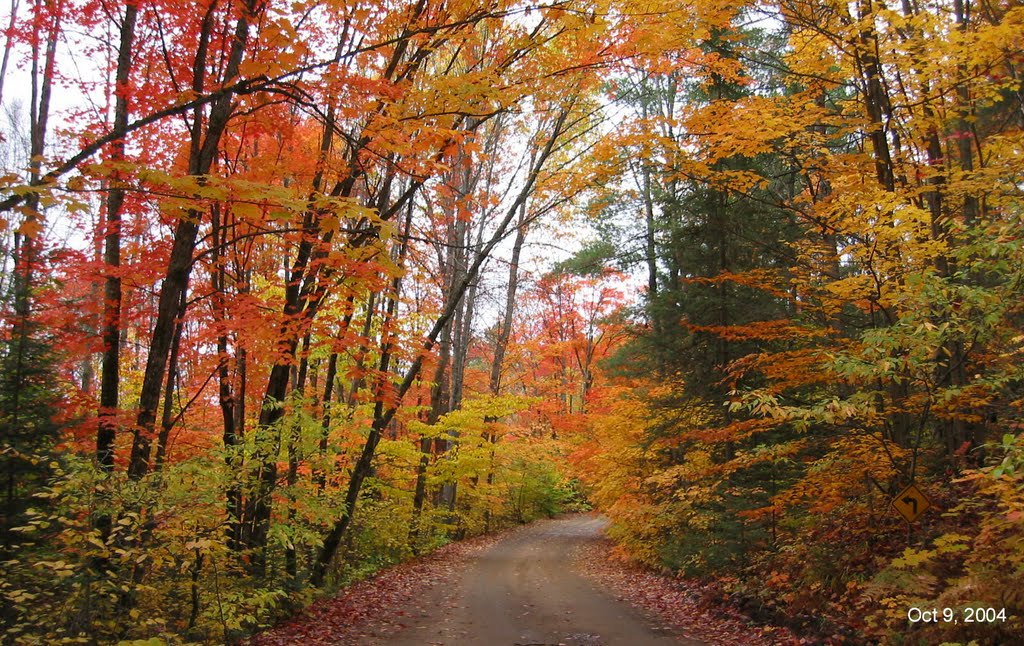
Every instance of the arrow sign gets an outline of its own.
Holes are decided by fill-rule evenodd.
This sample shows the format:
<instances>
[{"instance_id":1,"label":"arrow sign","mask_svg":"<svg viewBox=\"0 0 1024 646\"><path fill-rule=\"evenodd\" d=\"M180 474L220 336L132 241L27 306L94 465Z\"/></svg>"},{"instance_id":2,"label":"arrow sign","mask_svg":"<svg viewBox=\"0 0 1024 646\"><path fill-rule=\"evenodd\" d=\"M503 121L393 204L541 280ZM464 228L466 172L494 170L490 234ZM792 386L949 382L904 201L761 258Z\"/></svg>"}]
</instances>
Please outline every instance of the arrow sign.
<instances>
[{"instance_id":1,"label":"arrow sign","mask_svg":"<svg viewBox=\"0 0 1024 646\"><path fill-rule=\"evenodd\" d=\"M892 507L909 523L913 523L932 506L928 499L917 485L913 483L893 497L891 503Z\"/></svg>"},{"instance_id":2,"label":"arrow sign","mask_svg":"<svg viewBox=\"0 0 1024 646\"><path fill-rule=\"evenodd\" d=\"M915 517L917 516L918 503L917 499L911 496L907 496L902 499L903 502L912 506L913 512L912 512Z\"/></svg>"}]
</instances>

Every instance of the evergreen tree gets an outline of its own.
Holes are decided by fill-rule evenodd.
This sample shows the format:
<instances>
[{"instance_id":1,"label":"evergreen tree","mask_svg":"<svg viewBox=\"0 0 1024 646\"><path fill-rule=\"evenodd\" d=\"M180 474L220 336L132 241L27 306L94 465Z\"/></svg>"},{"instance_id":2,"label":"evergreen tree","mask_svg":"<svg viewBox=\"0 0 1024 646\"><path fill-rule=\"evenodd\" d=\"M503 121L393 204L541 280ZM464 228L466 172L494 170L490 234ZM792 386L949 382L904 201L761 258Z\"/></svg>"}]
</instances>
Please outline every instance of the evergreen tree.
<instances>
[{"instance_id":1,"label":"evergreen tree","mask_svg":"<svg viewBox=\"0 0 1024 646\"><path fill-rule=\"evenodd\" d=\"M667 513L679 520L661 543L661 559L671 567L694 573L743 567L752 553L770 542L772 522L749 522L745 513L764 506L781 485L798 475L786 460L754 460L740 469L732 466L738 455L767 451L792 439L792 432L749 433L753 420L728 408L732 390L757 386L746 377L734 378L731 370L737 359L778 349L783 341L756 331L795 315L791 300L761 288L765 275L783 275L795 261L794 244L801 230L783 204L792 197L788 161L781 153L737 154L718 158L700 175L690 172L683 161L687 147L700 146L700 134L664 126L661 135L672 135L675 150L652 153L650 158L633 164L635 181L633 212L646 205L646 234L605 236L614 239L648 240L655 259L647 261L641 245L627 246L623 258L637 266L645 262L649 271L645 318L649 323L616 360L625 369L661 375L672 387L652 396L651 407L663 412L648 430L651 445L672 446L656 455L665 470L692 472L692 485L700 484L701 493L665 501ZM710 68L705 77L684 83L653 75L633 84L627 97L641 119L656 115L673 124L684 121L671 113L676 105L703 106L740 101L757 93L784 92L767 68L730 76ZM753 32L719 30L703 44L708 59L737 61L740 48L765 45L762 41L776 36ZM628 204L629 198L610 199L608 211ZM758 182L734 182L743 177L758 177Z\"/></svg>"},{"instance_id":2,"label":"evergreen tree","mask_svg":"<svg viewBox=\"0 0 1024 646\"><path fill-rule=\"evenodd\" d=\"M50 469L51 451L56 440L58 427L53 420L55 402L52 352L47 341L32 322L18 317L9 329L9 337L0 344L0 470L3 480L3 501L0 529L3 549L8 549L16 540L10 529L18 526L22 514L33 502L32 494L45 485Z\"/></svg>"}]
</instances>

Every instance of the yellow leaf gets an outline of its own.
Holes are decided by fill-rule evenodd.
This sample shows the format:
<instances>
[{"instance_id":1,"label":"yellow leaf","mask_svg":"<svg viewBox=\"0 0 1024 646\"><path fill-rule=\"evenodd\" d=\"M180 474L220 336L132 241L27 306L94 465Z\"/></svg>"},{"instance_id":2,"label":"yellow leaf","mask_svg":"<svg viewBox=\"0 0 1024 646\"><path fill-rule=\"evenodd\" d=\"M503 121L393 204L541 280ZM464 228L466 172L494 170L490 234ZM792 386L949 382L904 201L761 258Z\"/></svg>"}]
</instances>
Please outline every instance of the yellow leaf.
<instances>
[{"instance_id":1,"label":"yellow leaf","mask_svg":"<svg viewBox=\"0 0 1024 646\"><path fill-rule=\"evenodd\" d=\"M43 226L42 221L35 217L29 217L22 222L18 229L19 233L29 238L34 238L39 236L43 230Z\"/></svg>"}]
</instances>

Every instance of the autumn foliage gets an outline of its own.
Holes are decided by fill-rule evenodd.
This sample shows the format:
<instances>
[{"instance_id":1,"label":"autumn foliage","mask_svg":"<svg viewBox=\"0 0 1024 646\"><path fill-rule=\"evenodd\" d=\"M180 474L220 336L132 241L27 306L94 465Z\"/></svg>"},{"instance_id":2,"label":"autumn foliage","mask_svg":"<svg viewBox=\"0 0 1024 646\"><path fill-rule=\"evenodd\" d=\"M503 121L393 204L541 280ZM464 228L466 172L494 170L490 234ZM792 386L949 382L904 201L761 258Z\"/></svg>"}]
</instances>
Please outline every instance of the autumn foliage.
<instances>
[{"instance_id":1,"label":"autumn foliage","mask_svg":"<svg viewBox=\"0 0 1024 646\"><path fill-rule=\"evenodd\" d=\"M616 520L611 532L630 556L714 581L752 614L838 641L1009 643L1021 630L1020 364L1019 195L1021 123L1019 111L1020 7L950 3L905 3L898 7L863 1L850 4L800 3L721 9L689 54L618 78L618 93L630 108L621 133L640 160L610 149L602 157L626 190L608 196L600 213L611 236L646 240L646 248L621 246L611 260L647 270L646 321L622 354L618 392L591 421L593 437L575 455L596 502ZM910 483L917 483L934 506L908 525L889 504ZM948 608L949 618L933 622L908 620L909 608ZM966 623L963 618L978 608L992 608L992 621ZM784 27L743 27L765 13ZM635 224L624 223L618 209L632 209Z\"/></svg>"},{"instance_id":2,"label":"autumn foliage","mask_svg":"<svg viewBox=\"0 0 1024 646\"><path fill-rule=\"evenodd\" d=\"M235 642L331 589L450 541L592 503L614 520L610 533L626 556L708 582L759 619L835 640L1004 643L1022 629L1022 266L1022 6L964 0L751 3L509 2L36 0L12 4L4 34L0 233L3 241L0 418L4 499L0 525L0 626L11 643L168 639ZM908 607L1003 609L1002 618L973 624L907 622ZM928 494L933 508L908 525L889 505L912 482ZM583 250L545 254L562 242Z\"/></svg>"},{"instance_id":3,"label":"autumn foliage","mask_svg":"<svg viewBox=\"0 0 1024 646\"><path fill-rule=\"evenodd\" d=\"M536 402L530 389L490 386L488 372L509 373L479 320L481 269L508 234L575 198L552 187L572 175L593 125L590 102L598 82L592 70L615 55L610 25L562 8L493 3L57 2L13 4L3 79L9 94L8 59L32 82L22 104L10 103L1 221L10 245L4 266L4 428L3 597L4 641L40 643L63 639L102 642L176 635L190 641L232 642L307 602L314 589L336 586L448 541L559 511L573 496L550 432L526 412Z\"/></svg>"}]
</instances>

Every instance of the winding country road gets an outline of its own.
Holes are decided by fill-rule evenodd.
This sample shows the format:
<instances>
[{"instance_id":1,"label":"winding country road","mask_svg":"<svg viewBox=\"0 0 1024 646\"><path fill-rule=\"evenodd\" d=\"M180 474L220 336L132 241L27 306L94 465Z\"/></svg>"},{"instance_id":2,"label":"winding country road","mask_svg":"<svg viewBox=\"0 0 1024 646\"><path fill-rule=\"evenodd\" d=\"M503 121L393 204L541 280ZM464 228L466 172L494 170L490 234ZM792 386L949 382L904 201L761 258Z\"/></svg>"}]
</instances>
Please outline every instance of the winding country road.
<instances>
[{"instance_id":1,"label":"winding country road","mask_svg":"<svg viewBox=\"0 0 1024 646\"><path fill-rule=\"evenodd\" d=\"M537 523L512 534L471 559L456 579L434 587L402 630L388 638L386 643L402 646L444 645L513 646L637 646L702 643L669 633L631 607L609 596L573 570L574 553L579 546L600 539L605 522L594 516L577 516Z\"/></svg>"}]
</instances>

